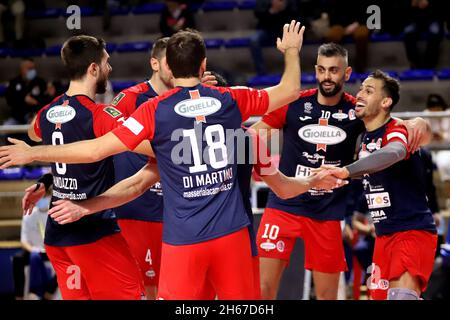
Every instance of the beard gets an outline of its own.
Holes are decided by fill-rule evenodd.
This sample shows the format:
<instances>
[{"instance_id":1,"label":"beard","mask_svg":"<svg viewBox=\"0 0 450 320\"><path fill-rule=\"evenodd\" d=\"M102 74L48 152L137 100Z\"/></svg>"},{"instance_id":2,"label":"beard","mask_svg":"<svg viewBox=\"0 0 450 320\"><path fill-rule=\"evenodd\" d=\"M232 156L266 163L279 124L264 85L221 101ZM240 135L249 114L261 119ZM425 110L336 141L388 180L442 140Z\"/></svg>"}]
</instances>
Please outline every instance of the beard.
<instances>
[{"instance_id":1,"label":"beard","mask_svg":"<svg viewBox=\"0 0 450 320\"><path fill-rule=\"evenodd\" d=\"M325 97L332 97L336 95L340 92L342 88L342 84L339 84L335 82L331 81L323 81L319 83L319 90L321 94ZM324 83L329 83L334 84L334 88L330 91L326 91L324 87L323 86Z\"/></svg>"},{"instance_id":2,"label":"beard","mask_svg":"<svg viewBox=\"0 0 450 320\"><path fill-rule=\"evenodd\" d=\"M96 93L99 94L104 94L106 92L107 82L107 76L103 75L105 76L103 76L97 80L96 85Z\"/></svg>"}]
</instances>

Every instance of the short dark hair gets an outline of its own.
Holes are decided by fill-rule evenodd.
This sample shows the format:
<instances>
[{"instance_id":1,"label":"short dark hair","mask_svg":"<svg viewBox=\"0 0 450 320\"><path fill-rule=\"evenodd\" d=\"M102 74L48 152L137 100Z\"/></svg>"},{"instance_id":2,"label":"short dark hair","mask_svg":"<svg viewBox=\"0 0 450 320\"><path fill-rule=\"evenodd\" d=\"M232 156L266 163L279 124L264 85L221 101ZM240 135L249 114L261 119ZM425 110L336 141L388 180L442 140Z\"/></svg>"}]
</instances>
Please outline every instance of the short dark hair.
<instances>
[{"instance_id":1,"label":"short dark hair","mask_svg":"<svg viewBox=\"0 0 450 320\"><path fill-rule=\"evenodd\" d=\"M199 77L199 70L202 62L206 56L206 47L203 39L198 31L191 29L186 29L176 33L170 37L167 45L166 54L167 62L175 78L182 78Z\"/></svg>"},{"instance_id":2,"label":"short dark hair","mask_svg":"<svg viewBox=\"0 0 450 320\"><path fill-rule=\"evenodd\" d=\"M400 98L400 84L398 80L392 77L380 70L376 70L368 76L382 81L383 81L383 91L385 92L386 96L390 97L392 99L392 103L390 107L390 110L394 109L393 108L398 102Z\"/></svg>"},{"instance_id":3,"label":"short dark hair","mask_svg":"<svg viewBox=\"0 0 450 320\"><path fill-rule=\"evenodd\" d=\"M334 43L330 43L322 44L318 49L318 55L319 55L327 57L333 57L338 56L343 57L347 62L348 58L348 52L345 48L338 44Z\"/></svg>"},{"instance_id":4,"label":"short dark hair","mask_svg":"<svg viewBox=\"0 0 450 320\"><path fill-rule=\"evenodd\" d=\"M85 35L78 35L70 38L65 42L61 50L61 57L69 76L70 80L76 80L80 79L85 75L90 64L95 63L100 64L103 57L103 52L106 46L104 40L99 38Z\"/></svg>"},{"instance_id":5,"label":"short dark hair","mask_svg":"<svg viewBox=\"0 0 450 320\"><path fill-rule=\"evenodd\" d=\"M154 43L154 44L151 51L151 58L154 58L159 60L162 58L163 54L164 51L166 50L169 39L169 37L164 37L159 39Z\"/></svg>"},{"instance_id":6,"label":"short dark hair","mask_svg":"<svg viewBox=\"0 0 450 320\"><path fill-rule=\"evenodd\" d=\"M446 110L448 106L446 102L442 96L438 94L429 94L427 98L427 100L426 104L427 108L439 107L443 109L444 111Z\"/></svg>"}]
</instances>

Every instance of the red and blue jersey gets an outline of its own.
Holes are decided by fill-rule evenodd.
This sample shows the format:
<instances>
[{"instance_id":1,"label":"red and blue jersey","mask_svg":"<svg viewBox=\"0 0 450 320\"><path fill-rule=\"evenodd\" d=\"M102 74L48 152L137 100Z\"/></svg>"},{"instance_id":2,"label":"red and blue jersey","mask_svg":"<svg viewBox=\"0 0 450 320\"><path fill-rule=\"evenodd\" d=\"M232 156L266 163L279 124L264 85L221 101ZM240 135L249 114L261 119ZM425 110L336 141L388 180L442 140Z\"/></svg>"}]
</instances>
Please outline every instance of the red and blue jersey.
<instances>
[{"instance_id":1,"label":"red and blue jersey","mask_svg":"<svg viewBox=\"0 0 450 320\"><path fill-rule=\"evenodd\" d=\"M52 145L65 144L99 137L117 127L117 118L106 105L98 105L88 97L83 95L68 96L64 94L39 111L37 115L34 128L36 135L40 137L45 145ZM94 163L80 164L52 163L53 185L52 202L61 199L76 200L85 200L99 195L114 185L114 169L112 157ZM120 231L116 221L115 213L111 210L105 210L89 215L71 224L60 225L50 217L47 221L45 239L45 244L53 246L70 246L91 243L103 237Z\"/></svg>"},{"instance_id":2,"label":"red and blue jersey","mask_svg":"<svg viewBox=\"0 0 450 320\"><path fill-rule=\"evenodd\" d=\"M259 138L258 134L251 129L242 128L248 133L252 140L250 144L247 144L245 150L243 150L245 154L245 161L242 163L238 163L237 170L237 176L239 187L243 200L245 209L251 224L248 226L251 244L252 256L258 256L258 251L256 241L256 234L254 230L254 220L251 202L251 180L253 169L255 169L255 172L260 175L265 175L263 168L270 169L273 170L267 170L268 175L275 170L277 169L270 159L268 150L263 140Z\"/></svg>"},{"instance_id":3,"label":"red and blue jersey","mask_svg":"<svg viewBox=\"0 0 450 320\"><path fill-rule=\"evenodd\" d=\"M158 162L158 166L164 191L164 216L163 241L168 244L179 245L198 243L223 236L239 230L249 225L249 221L237 180L237 163L232 160L237 158L237 140L235 132L241 128L241 123L253 115L262 115L267 111L269 102L267 91L247 88L220 88L201 84L191 87L178 87L141 105L127 121L113 132L129 149L133 149L144 140L150 140Z\"/></svg>"},{"instance_id":4,"label":"red and blue jersey","mask_svg":"<svg viewBox=\"0 0 450 320\"><path fill-rule=\"evenodd\" d=\"M161 222L163 217L163 202L161 184L158 182L143 194L134 200L127 203L114 209L118 219L130 219L154 222ZM152 87L150 81L146 81L124 90L117 95L112 102L111 106L116 108L125 114L125 116L130 116L141 104L158 95ZM148 157L143 155L131 152L124 152L114 156L115 178L116 183L133 175L143 167L148 161Z\"/></svg>"},{"instance_id":5,"label":"red and blue jersey","mask_svg":"<svg viewBox=\"0 0 450 320\"><path fill-rule=\"evenodd\" d=\"M334 106L326 106L318 103L318 89L312 89L301 92L299 99L286 106L263 117L263 121L272 127L283 130L283 143L280 159L279 170L287 176L296 176L305 177L311 175L311 168L317 168L324 164L340 166L344 166L353 162L358 137L364 130L364 124L356 117L354 109L355 103L355 98L348 94L344 93L339 103ZM342 220L345 216L348 193L348 187L344 187L329 191L312 189L305 193L293 198L284 200L278 197L271 191L268 198L267 207L277 209L288 213L320 220Z\"/></svg>"},{"instance_id":6,"label":"red and blue jersey","mask_svg":"<svg viewBox=\"0 0 450 320\"><path fill-rule=\"evenodd\" d=\"M405 159L379 172L365 175L362 181L368 208L375 227L376 234L380 236L408 230L422 230L437 233L431 211L428 206L425 189L425 169L419 151L413 154L409 153ZM404 126L396 125L396 121L392 119L388 123L373 131L365 133L362 139L358 157L363 158L392 142L397 141L403 144L407 150L407 131Z\"/></svg>"}]
</instances>

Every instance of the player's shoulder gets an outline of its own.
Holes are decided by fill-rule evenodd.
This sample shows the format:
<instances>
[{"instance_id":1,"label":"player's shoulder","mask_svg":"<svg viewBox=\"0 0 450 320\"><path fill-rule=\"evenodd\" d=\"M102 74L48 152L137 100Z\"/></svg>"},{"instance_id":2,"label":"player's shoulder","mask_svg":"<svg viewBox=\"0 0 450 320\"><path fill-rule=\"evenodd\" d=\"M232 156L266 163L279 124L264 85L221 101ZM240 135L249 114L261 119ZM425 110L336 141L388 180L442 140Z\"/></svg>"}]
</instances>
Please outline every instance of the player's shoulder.
<instances>
[{"instance_id":1,"label":"player's shoulder","mask_svg":"<svg viewBox=\"0 0 450 320\"><path fill-rule=\"evenodd\" d=\"M138 96L138 95L143 93L147 91L149 89L149 85L147 81L145 81L125 89L118 93L111 102L110 105L115 106L119 105L122 102L127 101L128 104L130 100L130 99L135 100Z\"/></svg>"},{"instance_id":2,"label":"player's shoulder","mask_svg":"<svg viewBox=\"0 0 450 320\"><path fill-rule=\"evenodd\" d=\"M139 108L144 107L152 107L156 109L160 104L160 103L165 101L173 97L176 93L180 91L181 90L180 86L175 88L171 89L162 94L149 99L140 105Z\"/></svg>"},{"instance_id":3,"label":"player's shoulder","mask_svg":"<svg viewBox=\"0 0 450 320\"><path fill-rule=\"evenodd\" d=\"M396 119L391 119L386 125L385 123L384 140L387 142L393 141L393 139L398 139L402 141L403 143L407 144L408 142L408 132L406 126L398 120Z\"/></svg>"},{"instance_id":4,"label":"player's shoulder","mask_svg":"<svg viewBox=\"0 0 450 320\"><path fill-rule=\"evenodd\" d=\"M354 105L356 104L356 97L355 97L352 95L346 92L344 92L343 97L343 101L347 103L351 103L349 104Z\"/></svg>"},{"instance_id":5,"label":"player's shoulder","mask_svg":"<svg viewBox=\"0 0 450 320\"><path fill-rule=\"evenodd\" d=\"M406 133L407 135L407 129L403 122L402 121L398 119L393 118L384 126L386 127L385 132L394 132L394 131Z\"/></svg>"},{"instance_id":6,"label":"player's shoulder","mask_svg":"<svg viewBox=\"0 0 450 320\"><path fill-rule=\"evenodd\" d=\"M42 108L43 109L47 109L56 105L60 104L63 97L63 94L60 95L56 97L49 103Z\"/></svg>"},{"instance_id":7,"label":"player's shoulder","mask_svg":"<svg viewBox=\"0 0 450 320\"><path fill-rule=\"evenodd\" d=\"M301 90L299 93L299 99L305 99L310 98L315 96L318 91L318 89L316 88L311 88L313 89Z\"/></svg>"}]
</instances>

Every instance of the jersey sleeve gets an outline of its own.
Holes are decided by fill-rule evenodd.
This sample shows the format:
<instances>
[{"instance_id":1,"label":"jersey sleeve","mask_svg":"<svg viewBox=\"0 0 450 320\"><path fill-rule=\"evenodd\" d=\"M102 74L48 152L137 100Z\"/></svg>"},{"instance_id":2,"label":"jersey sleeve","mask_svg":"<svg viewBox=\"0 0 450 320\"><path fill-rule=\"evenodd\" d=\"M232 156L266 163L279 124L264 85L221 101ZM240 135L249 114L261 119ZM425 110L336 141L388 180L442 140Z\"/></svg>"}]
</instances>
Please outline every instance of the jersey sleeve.
<instances>
[{"instance_id":1,"label":"jersey sleeve","mask_svg":"<svg viewBox=\"0 0 450 320\"><path fill-rule=\"evenodd\" d=\"M44 107L39 110L36 116L35 123L34 121L34 126L33 128L35 133L38 137L42 139L42 133L40 125L40 118L43 111L46 107Z\"/></svg>"},{"instance_id":2,"label":"jersey sleeve","mask_svg":"<svg viewBox=\"0 0 450 320\"><path fill-rule=\"evenodd\" d=\"M121 125L112 132L131 150L134 150L141 142L147 139L152 141L153 137L155 128L155 122L154 118L157 104L156 99L153 99L148 101L143 104Z\"/></svg>"},{"instance_id":3,"label":"jersey sleeve","mask_svg":"<svg viewBox=\"0 0 450 320\"><path fill-rule=\"evenodd\" d=\"M406 148L408 151L408 133L406 127L403 125L398 125L394 122L388 126L386 131L384 137L383 145L385 145L392 142L397 141L403 144Z\"/></svg>"},{"instance_id":4,"label":"jersey sleeve","mask_svg":"<svg viewBox=\"0 0 450 320\"><path fill-rule=\"evenodd\" d=\"M131 115L136 109L137 107L136 105L137 95L136 93L124 90L116 95L116 96L109 105L111 107L116 109L121 112L127 117Z\"/></svg>"},{"instance_id":5,"label":"jersey sleeve","mask_svg":"<svg viewBox=\"0 0 450 320\"><path fill-rule=\"evenodd\" d=\"M268 93L264 90L259 90L251 88L245 87L231 87L230 89L232 97L236 102L240 110L242 117L242 122L246 121L250 116L262 115L266 113L268 109L269 105L269 98Z\"/></svg>"},{"instance_id":6,"label":"jersey sleeve","mask_svg":"<svg viewBox=\"0 0 450 320\"><path fill-rule=\"evenodd\" d=\"M125 119L124 114L116 108L110 105L106 105L98 104L96 109L93 115L94 115L93 123L94 131L95 136L98 137L102 136L118 127Z\"/></svg>"},{"instance_id":7,"label":"jersey sleeve","mask_svg":"<svg viewBox=\"0 0 450 320\"><path fill-rule=\"evenodd\" d=\"M288 108L288 105L287 105L263 116L262 121L274 128L279 129L283 128L284 125L286 121L286 116Z\"/></svg>"}]
</instances>

